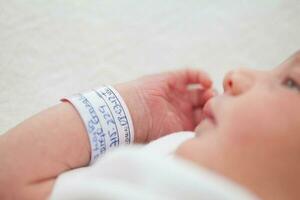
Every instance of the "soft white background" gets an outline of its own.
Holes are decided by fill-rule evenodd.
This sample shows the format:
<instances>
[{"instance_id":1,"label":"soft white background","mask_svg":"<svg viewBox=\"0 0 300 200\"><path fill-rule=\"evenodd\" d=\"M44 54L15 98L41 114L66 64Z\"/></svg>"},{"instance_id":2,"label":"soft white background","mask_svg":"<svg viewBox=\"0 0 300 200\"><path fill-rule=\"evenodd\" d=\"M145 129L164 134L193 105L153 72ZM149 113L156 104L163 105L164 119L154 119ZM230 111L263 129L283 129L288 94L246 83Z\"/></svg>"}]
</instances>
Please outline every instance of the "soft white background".
<instances>
[{"instance_id":1,"label":"soft white background","mask_svg":"<svg viewBox=\"0 0 300 200\"><path fill-rule=\"evenodd\" d=\"M230 69L241 66L249 66L255 68L267 69L277 65L300 47L300 4L298 0L241 0L237 1L187 0L68 0L61 1L30 0L0 0L0 133L4 132L31 115L58 102L61 97L83 90L98 86L104 83L109 84L130 80L146 74L190 66L207 70L213 78L217 88L221 90L221 83L224 73Z\"/></svg>"}]
</instances>

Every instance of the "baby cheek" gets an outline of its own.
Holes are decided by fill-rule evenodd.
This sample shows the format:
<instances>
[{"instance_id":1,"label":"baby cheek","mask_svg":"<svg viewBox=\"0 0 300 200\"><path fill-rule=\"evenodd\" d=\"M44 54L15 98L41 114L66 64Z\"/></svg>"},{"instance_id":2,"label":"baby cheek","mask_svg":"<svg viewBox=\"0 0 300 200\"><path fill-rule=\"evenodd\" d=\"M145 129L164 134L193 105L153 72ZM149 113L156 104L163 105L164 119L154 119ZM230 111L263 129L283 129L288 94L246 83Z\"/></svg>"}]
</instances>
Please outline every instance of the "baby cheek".
<instances>
[{"instance_id":1,"label":"baby cheek","mask_svg":"<svg viewBox=\"0 0 300 200\"><path fill-rule=\"evenodd\" d=\"M224 141L230 145L241 146L248 145L252 143L256 143L268 130L264 121L262 120L263 116L261 113L255 113L251 112L251 109L247 110L238 109L237 111L233 112L228 112L226 116L223 116L228 120L224 120L224 122L220 128L220 136Z\"/></svg>"}]
</instances>

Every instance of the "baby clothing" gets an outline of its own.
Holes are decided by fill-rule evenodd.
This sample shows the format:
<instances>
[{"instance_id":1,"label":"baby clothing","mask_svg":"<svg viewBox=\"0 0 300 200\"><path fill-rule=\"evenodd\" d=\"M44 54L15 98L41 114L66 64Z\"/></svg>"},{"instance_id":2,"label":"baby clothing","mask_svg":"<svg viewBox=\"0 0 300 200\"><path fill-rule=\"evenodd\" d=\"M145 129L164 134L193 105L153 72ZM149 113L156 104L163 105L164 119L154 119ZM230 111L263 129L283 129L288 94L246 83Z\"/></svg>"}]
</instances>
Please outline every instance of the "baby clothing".
<instances>
[{"instance_id":1,"label":"baby clothing","mask_svg":"<svg viewBox=\"0 0 300 200\"><path fill-rule=\"evenodd\" d=\"M54 188L50 197L51 200L56 200L103 199L114 199L153 200L172 200L181 199L198 200L202 199L207 200L230 200L234 199L241 200L254 200L258 198L245 189L235 183L204 168L198 166L174 156L174 152L181 143L195 136L194 132L180 132L166 136L151 143L145 146L139 145L124 146L109 152L95 163L91 166L81 168L69 171L60 175L56 181Z\"/></svg>"}]
</instances>

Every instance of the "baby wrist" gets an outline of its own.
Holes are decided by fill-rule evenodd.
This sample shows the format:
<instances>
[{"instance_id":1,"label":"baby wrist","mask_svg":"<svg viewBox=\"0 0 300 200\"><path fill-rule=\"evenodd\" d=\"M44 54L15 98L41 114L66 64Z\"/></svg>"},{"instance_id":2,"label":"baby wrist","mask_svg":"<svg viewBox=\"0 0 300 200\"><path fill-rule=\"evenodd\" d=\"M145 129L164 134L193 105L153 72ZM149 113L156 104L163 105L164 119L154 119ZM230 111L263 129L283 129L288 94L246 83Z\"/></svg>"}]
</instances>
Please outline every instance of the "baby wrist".
<instances>
[{"instance_id":1,"label":"baby wrist","mask_svg":"<svg viewBox=\"0 0 300 200\"><path fill-rule=\"evenodd\" d=\"M134 142L134 131L133 122L127 106L123 99L117 90L110 86L103 86L101 88L74 95L63 99L69 101L77 110L84 124L89 137L91 152L90 164L92 164L100 157L108 151L121 145L128 145Z\"/></svg>"}]
</instances>

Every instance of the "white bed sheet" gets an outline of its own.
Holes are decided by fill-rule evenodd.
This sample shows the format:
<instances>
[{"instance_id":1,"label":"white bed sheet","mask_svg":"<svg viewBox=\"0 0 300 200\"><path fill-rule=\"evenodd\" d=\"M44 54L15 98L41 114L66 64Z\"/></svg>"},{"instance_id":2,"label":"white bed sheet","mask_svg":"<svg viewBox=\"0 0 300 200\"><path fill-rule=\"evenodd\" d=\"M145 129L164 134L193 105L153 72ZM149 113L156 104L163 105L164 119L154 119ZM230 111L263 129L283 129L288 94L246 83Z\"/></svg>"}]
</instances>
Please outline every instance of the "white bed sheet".
<instances>
[{"instance_id":1,"label":"white bed sheet","mask_svg":"<svg viewBox=\"0 0 300 200\"><path fill-rule=\"evenodd\" d=\"M122 0L118 1L104 0L67 0L61 1L57 0L47 1L32 0L28 1L16 0L5 1L0 0L0 134L29 116L51 105L56 104L61 97L67 95L103 84L110 84L130 80L145 74L190 66L207 70L215 81L216 87L220 89L223 75L230 69L241 66L248 66L264 69L277 65L285 58L298 49L300 45L300 3L296 0L209 1L205 0Z\"/></svg>"}]
</instances>

